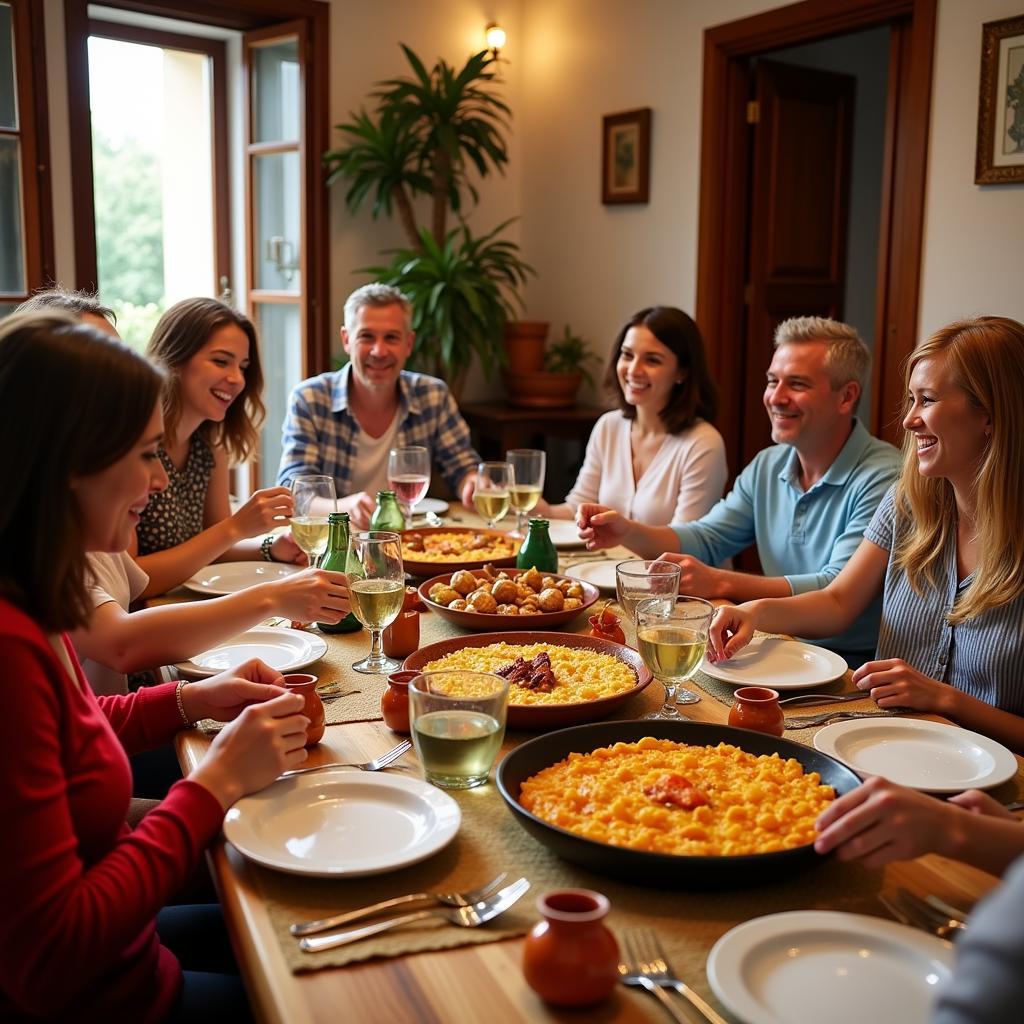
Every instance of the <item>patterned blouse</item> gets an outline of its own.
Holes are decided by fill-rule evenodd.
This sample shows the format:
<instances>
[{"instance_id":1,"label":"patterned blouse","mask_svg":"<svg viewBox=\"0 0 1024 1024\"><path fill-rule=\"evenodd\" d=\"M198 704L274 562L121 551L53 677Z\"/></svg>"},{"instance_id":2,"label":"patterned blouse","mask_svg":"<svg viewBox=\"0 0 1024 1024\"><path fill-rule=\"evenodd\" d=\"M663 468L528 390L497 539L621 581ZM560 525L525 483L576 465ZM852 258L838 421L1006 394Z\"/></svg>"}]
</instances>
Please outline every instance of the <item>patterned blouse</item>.
<instances>
[{"instance_id":1,"label":"patterned blouse","mask_svg":"<svg viewBox=\"0 0 1024 1024\"><path fill-rule=\"evenodd\" d=\"M204 509L207 492L214 466L214 456L207 442L196 432L191 436L186 463L181 470L177 469L162 448L157 451L169 478L167 489L151 496L137 528L139 555L147 555L179 545L201 532L204 527Z\"/></svg>"}]
</instances>

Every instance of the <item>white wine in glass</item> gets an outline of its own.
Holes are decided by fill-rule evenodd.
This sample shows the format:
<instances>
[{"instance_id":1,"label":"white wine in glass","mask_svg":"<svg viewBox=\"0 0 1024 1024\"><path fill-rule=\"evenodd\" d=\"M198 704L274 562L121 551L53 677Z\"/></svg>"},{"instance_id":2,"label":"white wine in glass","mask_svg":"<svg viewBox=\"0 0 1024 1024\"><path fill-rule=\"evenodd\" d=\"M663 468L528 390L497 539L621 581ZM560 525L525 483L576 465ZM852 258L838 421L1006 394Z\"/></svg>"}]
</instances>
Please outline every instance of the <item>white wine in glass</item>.
<instances>
[{"instance_id":1,"label":"white wine in glass","mask_svg":"<svg viewBox=\"0 0 1024 1024\"><path fill-rule=\"evenodd\" d=\"M388 480L389 488L394 491L404 516L406 528L411 528L413 508L425 497L430 483L431 465L429 449L422 446L408 446L390 450L388 466Z\"/></svg>"},{"instance_id":2,"label":"white wine in glass","mask_svg":"<svg viewBox=\"0 0 1024 1024\"><path fill-rule=\"evenodd\" d=\"M659 711L648 714L648 718L678 718L676 703L696 703L700 698L695 692L678 687L692 677L704 658L708 639L708 630L714 609L710 603L700 598L682 596L673 598L666 597L643 600L636 607L638 647L645 664L666 689L665 702Z\"/></svg>"},{"instance_id":3,"label":"white wine in glass","mask_svg":"<svg viewBox=\"0 0 1024 1024\"><path fill-rule=\"evenodd\" d=\"M336 498L334 480L331 476L307 474L296 477L292 483L293 513L290 522L292 536L298 546L307 556L311 566L316 566L327 549L329 532L327 517L330 511L336 511Z\"/></svg>"},{"instance_id":4,"label":"white wine in glass","mask_svg":"<svg viewBox=\"0 0 1024 1024\"><path fill-rule=\"evenodd\" d=\"M530 449L514 449L507 452L506 457L512 471L512 483L510 487L510 506L517 514L517 531L520 536L526 537L527 515L538 503L542 494L545 476L546 462L545 451Z\"/></svg>"},{"instance_id":5,"label":"white wine in glass","mask_svg":"<svg viewBox=\"0 0 1024 1024\"><path fill-rule=\"evenodd\" d=\"M507 462L481 462L478 467L476 488L474 494L474 505L478 514L487 521L487 526L493 529L499 521L507 514L510 504L510 489L513 484L513 477L511 468Z\"/></svg>"},{"instance_id":6,"label":"white wine in glass","mask_svg":"<svg viewBox=\"0 0 1024 1024\"><path fill-rule=\"evenodd\" d=\"M381 642L382 630L397 618L402 607L405 589L400 536L397 532L369 531L352 534L346 569L349 579L349 590L353 614L371 633L371 647L368 656L352 666L353 670L366 674L387 674L400 668L402 663L384 655Z\"/></svg>"}]
</instances>

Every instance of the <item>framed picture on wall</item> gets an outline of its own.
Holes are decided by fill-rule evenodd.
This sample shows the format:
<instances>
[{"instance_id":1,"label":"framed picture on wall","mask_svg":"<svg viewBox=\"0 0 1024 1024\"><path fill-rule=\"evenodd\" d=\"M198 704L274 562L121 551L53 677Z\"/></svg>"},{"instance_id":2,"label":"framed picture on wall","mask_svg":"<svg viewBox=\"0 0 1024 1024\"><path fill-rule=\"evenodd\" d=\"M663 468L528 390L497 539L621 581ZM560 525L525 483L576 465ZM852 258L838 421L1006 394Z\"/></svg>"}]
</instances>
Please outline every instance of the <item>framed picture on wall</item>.
<instances>
[{"instance_id":1,"label":"framed picture on wall","mask_svg":"<svg viewBox=\"0 0 1024 1024\"><path fill-rule=\"evenodd\" d=\"M1016 17L983 24L983 33L975 182L979 184L1024 183L1024 14Z\"/></svg>"},{"instance_id":2,"label":"framed picture on wall","mask_svg":"<svg viewBox=\"0 0 1024 1024\"><path fill-rule=\"evenodd\" d=\"M645 203L649 201L650 129L651 108L640 108L635 110L603 116L602 165L602 204Z\"/></svg>"}]
</instances>

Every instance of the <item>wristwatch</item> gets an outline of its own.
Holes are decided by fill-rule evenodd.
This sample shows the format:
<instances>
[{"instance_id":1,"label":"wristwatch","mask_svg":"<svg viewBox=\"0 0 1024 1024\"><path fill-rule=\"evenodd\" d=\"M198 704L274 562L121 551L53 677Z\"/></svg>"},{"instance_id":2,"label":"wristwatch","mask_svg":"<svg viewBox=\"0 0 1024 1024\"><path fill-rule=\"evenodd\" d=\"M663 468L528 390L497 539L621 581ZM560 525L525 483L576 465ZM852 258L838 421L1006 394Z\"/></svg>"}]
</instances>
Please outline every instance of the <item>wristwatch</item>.
<instances>
[{"instance_id":1,"label":"wristwatch","mask_svg":"<svg viewBox=\"0 0 1024 1024\"><path fill-rule=\"evenodd\" d=\"M260 544L260 552L261 556L264 560L269 562L274 561L271 550L276 537L275 535L271 534L264 537Z\"/></svg>"}]
</instances>

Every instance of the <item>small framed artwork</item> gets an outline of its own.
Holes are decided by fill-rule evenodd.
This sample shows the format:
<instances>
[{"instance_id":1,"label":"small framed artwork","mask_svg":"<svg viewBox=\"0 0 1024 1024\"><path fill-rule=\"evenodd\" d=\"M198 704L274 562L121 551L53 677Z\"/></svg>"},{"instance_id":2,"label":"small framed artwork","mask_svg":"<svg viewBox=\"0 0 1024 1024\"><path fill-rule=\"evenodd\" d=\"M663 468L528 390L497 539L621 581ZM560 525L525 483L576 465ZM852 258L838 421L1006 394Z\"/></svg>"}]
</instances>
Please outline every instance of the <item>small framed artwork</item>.
<instances>
[{"instance_id":1,"label":"small framed artwork","mask_svg":"<svg viewBox=\"0 0 1024 1024\"><path fill-rule=\"evenodd\" d=\"M648 203L649 196L650 132L651 108L642 108L621 113L608 115L603 118L602 167L602 204Z\"/></svg>"},{"instance_id":2,"label":"small framed artwork","mask_svg":"<svg viewBox=\"0 0 1024 1024\"><path fill-rule=\"evenodd\" d=\"M975 183L979 184L1024 183L1024 14L1016 17L983 24L983 34Z\"/></svg>"}]
</instances>

